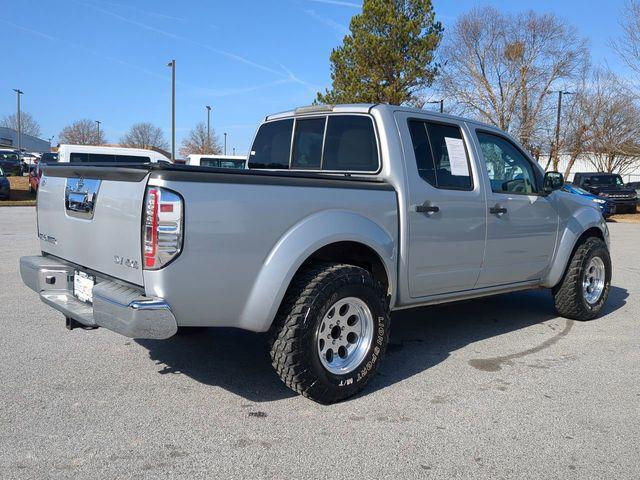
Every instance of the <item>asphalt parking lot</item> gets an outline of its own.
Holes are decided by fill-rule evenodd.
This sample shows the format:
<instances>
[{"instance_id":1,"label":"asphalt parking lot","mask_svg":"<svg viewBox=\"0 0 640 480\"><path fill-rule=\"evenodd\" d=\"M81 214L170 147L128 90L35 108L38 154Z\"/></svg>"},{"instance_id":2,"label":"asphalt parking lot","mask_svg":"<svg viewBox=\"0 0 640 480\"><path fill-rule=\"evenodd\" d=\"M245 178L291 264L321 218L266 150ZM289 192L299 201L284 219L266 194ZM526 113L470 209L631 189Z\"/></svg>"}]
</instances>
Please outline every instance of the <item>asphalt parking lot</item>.
<instances>
[{"instance_id":1,"label":"asphalt parking lot","mask_svg":"<svg viewBox=\"0 0 640 480\"><path fill-rule=\"evenodd\" d=\"M290 392L271 369L263 336L231 330L217 330L160 341L127 339L105 330L66 332L61 315L46 306L20 280L17 266L19 256L38 253L34 208L0 208L0 477L5 478L335 478L640 478L640 224L610 224L614 270L613 287L604 317L584 324L556 317L548 291L526 292L400 313L393 316L391 346L380 372L359 397L330 407L320 406Z\"/></svg>"}]
</instances>

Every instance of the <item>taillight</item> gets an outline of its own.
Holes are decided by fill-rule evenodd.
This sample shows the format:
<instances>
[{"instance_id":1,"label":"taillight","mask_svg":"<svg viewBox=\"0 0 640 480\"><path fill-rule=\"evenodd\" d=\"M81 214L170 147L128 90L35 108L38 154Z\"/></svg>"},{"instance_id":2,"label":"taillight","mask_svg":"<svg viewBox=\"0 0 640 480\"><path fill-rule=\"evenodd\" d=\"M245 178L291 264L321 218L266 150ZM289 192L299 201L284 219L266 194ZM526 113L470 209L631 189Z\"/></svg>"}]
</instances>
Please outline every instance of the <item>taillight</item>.
<instances>
[{"instance_id":1,"label":"taillight","mask_svg":"<svg viewBox=\"0 0 640 480\"><path fill-rule=\"evenodd\" d=\"M142 235L144 268L150 270L159 269L166 265L179 255L182 249L183 239L183 202L181 197L175 193L159 187L149 187L146 192Z\"/></svg>"}]
</instances>

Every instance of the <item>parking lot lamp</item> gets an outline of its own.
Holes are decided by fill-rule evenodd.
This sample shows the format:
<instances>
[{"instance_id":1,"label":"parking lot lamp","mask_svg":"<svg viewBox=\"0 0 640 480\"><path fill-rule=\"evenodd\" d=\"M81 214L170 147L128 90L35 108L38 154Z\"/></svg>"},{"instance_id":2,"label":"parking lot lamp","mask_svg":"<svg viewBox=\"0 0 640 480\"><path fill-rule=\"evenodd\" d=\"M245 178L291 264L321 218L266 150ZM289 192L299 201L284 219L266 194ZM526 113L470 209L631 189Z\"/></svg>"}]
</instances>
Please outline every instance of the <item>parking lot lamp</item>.
<instances>
[{"instance_id":1,"label":"parking lot lamp","mask_svg":"<svg viewBox=\"0 0 640 480\"><path fill-rule=\"evenodd\" d=\"M97 125L97 142L100 142L100 127L101 121L97 120L95 120L95 122Z\"/></svg>"},{"instance_id":2,"label":"parking lot lamp","mask_svg":"<svg viewBox=\"0 0 640 480\"><path fill-rule=\"evenodd\" d=\"M176 62L173 58L166 66L171 67L172 71L171 81L172 85L171 89L172 91L171 96L172 108L171 106L172 111L171 118L172 116L171 137L171 161L174 162L175 160L175 68Z\"/></svg>"},{"instance_id":3,"label":"parking lot lamp","mask_svg":"<svg viewBox=\"0 0 640 480\"><path fill-rule=\"evenodd\" d=\"M17 140L18 154L21 159L21 115L20 100L20 96L25 93L18 89L13 89L17 96Z\"/></svg>"},{"instance_id":4,"label":"parking lot lamp","mask_svg":"<svg viewBox=\"0 0 640 480\"><path fill-rule=\"evenodd\" d=\"M206 107L207 111L207 136L208 148L209 148L211 144L210 129L210 116L211 108L208 104Z\"/></svg>"},{"instance_id":5,"label":"parking lot lamp","mask_svg":"<svg viewBox=\"0 0 640 480\"><path fill-rule=\"evenodd\" d=\"M224 155L226 155L227 151L227 134L225 131L224 136Z\"/></svg>"},{"instance_id":6,"label":"parking lot lamp","mask_svg":"<svg viewBox=\"0 0 640 480\"><path fill-rule=\"evenodd\" d=\"M555 148L552 149L553 151L555 161L554 162L554 168L557 168L559 161L559 152L560 130L560 124L562 103L563 95L568 95L576 93L574 92L558 90L557 116L557 120L555 132Z\"/></svg>"}]
</instances>

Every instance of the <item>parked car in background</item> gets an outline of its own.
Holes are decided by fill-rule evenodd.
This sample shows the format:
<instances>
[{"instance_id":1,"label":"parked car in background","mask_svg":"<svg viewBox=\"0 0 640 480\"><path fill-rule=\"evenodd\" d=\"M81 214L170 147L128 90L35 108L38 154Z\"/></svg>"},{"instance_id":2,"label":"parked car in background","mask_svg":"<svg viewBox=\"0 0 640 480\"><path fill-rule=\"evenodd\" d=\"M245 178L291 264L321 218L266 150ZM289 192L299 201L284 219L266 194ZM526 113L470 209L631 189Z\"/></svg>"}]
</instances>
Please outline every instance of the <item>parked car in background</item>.
<instances>
[{"instance_id":1,"label":"parked car in background","mask_svg":"<svg viewBox=\"0 0 640 480\"><path fill-rule=\"evenodd\" d=\"M24 167L24 173L28 172L29 171L31 166L36 164L41 154L37 153L27 152L22 152L21 157Z\"/></svg>"},{"instance_id":2,"label":"parked car in background","mask_svg":"<svg viewBox=\"0 0 640 480\"><path fill-rule=\"evenodd\" d=\"M569 183L568 183L563 186L562 190L574 194L579 195L585 198L589 199L594 202L594 203L601 212L604 218L608 218L615 213L615 205L613 201L593 194L581 188Z\"/></svg>"},{"instance_id":3,"label":"parked car in background","mask_svg":"<svg viewBox=\"0 0 640 480\"><path fill-rule=\"evenodd\" d=\"M37 193L42 172L44 165L50 164L58 162L58 153L46 152L41 155L34 167L30 169L29 174L29 189L31 193Z\"/></svg>"},{"instance_id":4,"label":"parked car in background","mask_svg":"<svg viewBox=\"0 0 640 480\"><path fill-rule=\"evenodd\" d=\"M246 157L242 156L220 155L191 154L187 158L186 164L195 166L199 166L217 168L225 168L242 169L246 168Z\"/></svg>"},{"instance_id":5,"label":"parked car in background","mask_svg":"<svg viewBox=\"0 0 640 480\"><path fill-rule=\"evenodd\" d=\"M0 150L0 168L2 168L6 176L12 175L16 176L20 176L22 174L23 168L17 151L13 150Z\"/></svg>"},{"instance_id":6,"label":"parked car in background","mask_svg":"<svg viewBox=\"0 0 640 480\"><path fill-rule=\"evenodd\" d=\"M616 207L616 213L635 213L638 198L635 189L625 186L621 176L618 174L598 172L594 173L583 173L582 172L574 174L573 184L597 196L613 201Z\"/></svg>"},{"instance_id":7,"label":"parked car in background","mask_svg":"<svg viewBox=\"0 0 640 480\"><path fill-rule=\"evenodd\" d=\"M631 188L635 190L637 195L637 200L639 204L640 202L640 182L630 182L626 184L627 189L628 188Z\"/></svg>"},{"instance_id":8,"label":"parked car in background","mask_svg":"<svg viewBox=\"0 0 640 480\"><path fill-rule=\"evenodd\" d=\"M133 148L98 146L75 145L63 144L58 147L58 162L61 163L159 163L171 163L170 159L160 153L153 150Z\"/></svg>"},{"instance_id":9,"label":"parked car in background","mask_svg":"<svg viewBox=\"0 0 640 480\"><path fill-rule=\"evenodd\" d=\"M0 200L9 200L11 191L10 183L4 172L2 168L0 168Z\"/></svg>"},{"instance_id":10,"label":"parked car in background","mask_svg":"<svg viewBox=\"0 0 640 480\"><path fill-rule=\"evenodd\" d=\"M234 327L269 334L272 364L284 383L297 392L322 403L336 402L358 393L380 366L389 338L390 311L528 289L551 288L558 315L579 320L593 319L602 311L610 291L611 269L608 227L594 203L560 190L565 181L558 172L545 172L511 136L489 125L438 113L387 104L306 107L267 117L256 134L247 170L215 169L185 165L131 165L116 169L103 166L60 163L46 167L38 196L37 224L41 255L20 258L21 278L45 303L63 313L68 328L106 328L130 337L162 339L173 336L179 327Z\"/></svg>"}]
</instances>

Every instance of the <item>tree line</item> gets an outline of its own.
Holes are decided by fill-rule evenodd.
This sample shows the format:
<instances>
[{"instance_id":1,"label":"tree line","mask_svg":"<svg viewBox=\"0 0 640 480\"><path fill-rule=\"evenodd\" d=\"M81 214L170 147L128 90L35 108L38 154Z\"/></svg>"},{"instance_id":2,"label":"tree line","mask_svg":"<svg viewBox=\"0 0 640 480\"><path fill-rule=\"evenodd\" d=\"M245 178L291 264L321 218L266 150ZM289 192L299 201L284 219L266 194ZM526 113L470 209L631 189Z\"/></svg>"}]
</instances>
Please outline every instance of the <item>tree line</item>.
<instances>
[{"instance_id":1,"label":"tree line","mask_svg":"<svg viewBox=\"0 0 640 480\"><path fill-rule=\"evenodd\" d=\"M132 125L125 134L121 136L118 142L119 146L130 148L140 148L167 151L170 147L161 128L154 125L150 122L140 122ZM97 123L90 119L81 119L64 127L58 135L58 144L94 145L99 146L109 143L103 130L99 128ZM193 128L183 140L180 149L180 154L185 157L190 154L218 154L222 152L221 142L213 129L207 135L207 128L204 122L200 122ZM37 121L27 112L21 112L21 133L37 137L41 136L41 129ZM7 115L0 121L0 125L17 130L17 122L16 115Z\"/></svg>"},{"instance_id":2,"label":"tree line","mask_svg":"<svg viewBox=\"0 0 640 480\"><path fill-rule=\"evenodd\" d=\"M316 103L388 103L423 108L426 104L444 102L446 112L477 119L511 133L547 168L558 169L560 152L569 158L565 176L579 157L587 155L596 169L624 173L638 165L640 156L640 0L630 0L621 14L619 33L609 41L611 52L623 60L633 74L633 78L622 78L605 66L591 64L588 43L571 24L553 14L532 12L504 13L492 7L478 7L460 15L446 30L437 18L431 0L364 0L361 13L351 19L348 33L330 55L332 87L316 95ZM122 146L168 150L163 130L147 121L132 125L119 141ZM92 120L82 119L67 126L59 133L59 142L100 145L108 142ZM219 153L222 149L215 133L208 137L205 123L198 123L182 142L180 153ZM38 137L41 129L32 116L25 112L21 116L22 132ZM0 124L16 128L15 114L4 118ZM564 99L557 133L557 107L561 94Z\"/></svg>"},{"instance_id":3,"label":"tree line","mask_svg":"<svg viewBox=\"0 0 640 480\"><path fill-rule=\"evenodd\" d=\"M480 120L511 133L547 168L558 169L560 153L569 156L565 176L579 157L586 154L598 170L626 173L640 163L640 112L638 87L640 78L640 1L629 1L620 16L620 35L610 39L611 52L619 56L636 76L626 80L604 66L592 65L587 41L567 22L552 14L532 12L504 13L492 7L475 8L463 14L446 30L438 20L430 0L364 0L362 12L352 18L348 34L330 56L332 88L316 95L316 103L348 103L357 102L403 104L422 108L428 103L444 102L447 112ZM556 132L559 91L564 93L559 132Z\"/></svg>"}]
</instances>

